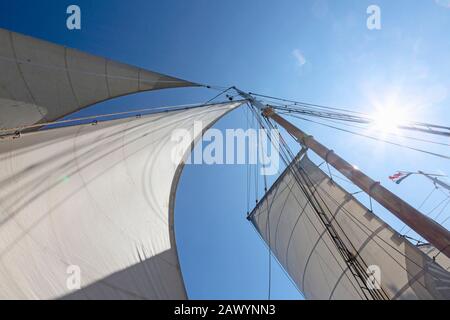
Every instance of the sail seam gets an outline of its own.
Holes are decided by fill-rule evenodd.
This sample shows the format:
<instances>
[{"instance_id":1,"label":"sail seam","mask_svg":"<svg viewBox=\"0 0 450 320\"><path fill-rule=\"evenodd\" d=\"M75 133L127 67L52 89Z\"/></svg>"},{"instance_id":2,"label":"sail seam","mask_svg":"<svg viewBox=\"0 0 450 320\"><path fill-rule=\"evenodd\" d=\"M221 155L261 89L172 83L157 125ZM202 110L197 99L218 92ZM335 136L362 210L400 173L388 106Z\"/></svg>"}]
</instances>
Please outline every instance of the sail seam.
<instances>
[{"instance_id":1,"label":"sail seam","mask_svg":"<svg viewBox=\"0 0 450 320\"><path fill-rule=\"evenodd\" d=\"M64 60L66 68L66 73L71 91L74 97L77 104L77 108L80 109L82 106L81 107L79 99L78 97L73 86L72 78L70 72L69 72L67 56L68 51L67 47L64 47Z\"/></svg>"},{"instance_id":2,"label":"sail seam","mask_svg":"<svg viewBox=\"0 0 450 320\"><path fill-rule=\"evenodd\" d=\"M18 59L12 32L9 32L9 37L13 54L14 56L14 61L16 64L19 73L30 96L35 107L42 117L42 119L46 119L47 120L46 116L43 114L41 109L38 105L29 85L23 73L22 69L20 65L21 62ZM8 59L11 60L13 59Z\"/></svg>"}]
</instances>

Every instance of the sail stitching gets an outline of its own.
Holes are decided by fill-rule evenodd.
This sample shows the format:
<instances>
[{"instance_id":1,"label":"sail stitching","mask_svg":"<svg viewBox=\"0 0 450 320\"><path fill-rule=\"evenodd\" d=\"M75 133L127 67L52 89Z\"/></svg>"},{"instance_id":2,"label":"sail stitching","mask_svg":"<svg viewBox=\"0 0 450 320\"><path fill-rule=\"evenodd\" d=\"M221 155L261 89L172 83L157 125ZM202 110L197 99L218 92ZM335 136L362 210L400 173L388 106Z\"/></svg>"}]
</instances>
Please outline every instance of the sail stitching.
<instances>
[{"instance_id":1,"label":"sail stitching","mask_svg":"<svg viewBox=\"0 0 450 320\"><path fill-rule=\"evenodd\" d=\"M21 67L20 64L23 63L27 63L17 59L17 54L13 38L13 36L12 32L9 32L9 37L14 57L14 59L7 59L11 61L11 62L15 62L16 65L19 73L32 100L37 110L41 115L43 119L47 119L45 115L37 104L36 100L27 81L26 80Z\"/></svg>"}]
</instances>

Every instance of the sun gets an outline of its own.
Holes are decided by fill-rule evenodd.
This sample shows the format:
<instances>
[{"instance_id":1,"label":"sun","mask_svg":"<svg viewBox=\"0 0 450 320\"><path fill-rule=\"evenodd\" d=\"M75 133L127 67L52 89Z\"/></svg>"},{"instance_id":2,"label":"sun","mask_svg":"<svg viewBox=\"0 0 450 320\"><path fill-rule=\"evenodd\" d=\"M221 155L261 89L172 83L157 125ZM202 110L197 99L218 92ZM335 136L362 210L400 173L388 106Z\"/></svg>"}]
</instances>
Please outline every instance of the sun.
<instances>
[{"instance_id":1,"label":"sun","mask_svg":"<svg viewBox=\"0 0 450 320\"><path fill-rule=\"evenodd\" d=\"M374 129L383 133L394 132L398 131L402 125L408 122L409 114L404 110L399 107L391 106L383 108L378 108L370 117L371 121L371 125Z\"/></svg>"}]
</instances>

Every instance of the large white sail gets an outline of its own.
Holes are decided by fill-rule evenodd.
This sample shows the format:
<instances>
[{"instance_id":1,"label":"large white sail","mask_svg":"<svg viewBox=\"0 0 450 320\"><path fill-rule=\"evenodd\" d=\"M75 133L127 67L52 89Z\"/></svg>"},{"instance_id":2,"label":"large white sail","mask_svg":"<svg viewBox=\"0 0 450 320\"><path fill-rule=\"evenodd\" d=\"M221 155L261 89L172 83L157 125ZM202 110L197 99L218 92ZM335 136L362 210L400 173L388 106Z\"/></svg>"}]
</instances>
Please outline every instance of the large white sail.
<instances>
[{"instance_id":1,"label":"large white sail","mask_svg":"<svg viewBox=\"0 0 450 320\"><path fill-rule=\"evenodd\" d=\"M450 273L384 223L335 182L330 180L306 155L301 160L291 165L273 186L251 215L250 219L278 259L304 294L309 299L450 299ZM316 203L323 209L324 217L317 213L312 204ZM351 259L345 259L341 253L344 248L348 249ZM355 275L355 266L359 266L362 271L359 277Z\"/></svg>"},{"instance_id":2,"label":"large white sail","mask_svg":"<svg viewBox=\"0 0 450 320\"><path fill-rule=\"evenodd\" d=\"M92 55L6 30L0 28L0 129L5 129L45 122L50 122L83 108L105 100L124 95L138 92L166 88L196 86L196 84Z\"/></svg>"},{"instance_id":3,"label":"large white sail","mask_svg":"<svg viewBox=\"0 0 450 320\"><path fill-rule=\"evenodd\" d=\"M96 125L83 125L26 133L17 138L0 139L0 299L50 299L54 298L79 299L185 299L186 295L177 255L174 236L174 205L176 188L183 164L172 162L174 149L188 154L193 140L199 138L199 133L194 137L194 121L201 121L205 129L226 113L241 104L236 102L133 118L101 122ZM173 148L177 143L170 138L174 129L187 129L193 137L183 150ZM81 290L70 285L81 270Z\"/></svg>"}]
</instances>

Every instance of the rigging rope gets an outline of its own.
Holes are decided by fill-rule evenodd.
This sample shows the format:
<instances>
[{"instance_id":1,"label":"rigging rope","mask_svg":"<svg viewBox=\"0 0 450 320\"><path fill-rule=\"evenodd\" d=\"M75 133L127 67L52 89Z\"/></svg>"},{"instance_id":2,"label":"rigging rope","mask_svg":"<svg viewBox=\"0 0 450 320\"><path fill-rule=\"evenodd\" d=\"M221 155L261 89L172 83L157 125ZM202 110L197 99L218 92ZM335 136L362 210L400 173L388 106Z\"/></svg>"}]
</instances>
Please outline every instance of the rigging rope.
<instances>
[{"instance_id":1,"label":"rigging rope","mask_svg":"<svg viewBox=\"0 0 450 320\"><path fill-rule=\"evenodd\" d=\"M446 198L440 202L439 203L438 205L434 207L431 211L426 214L426 216L431 218L431 214L434 212L449 199L450 199L450 196L446 196L448 197ZM412 231L410 227L409 230L404 234L406 235L411 231ZM445 209L446 205L444 208ZM434 220L437 218L433 219ZM442 211L443 213L443 210Z\"/></svg>"},{"instance_id":2,"label":"rigging rope","mask_svg":"<svg viewBox=\"0 0 450 320\"><path fill-rule=\"evenodd\" d=\"M288 154L292 154L289 148L286 148L286 144L282 136L280 134L280 141L283 141L284 148L277 149L281 155L281 157L286 166L286 170L290 170L293 176L295 181L299 187L301 191L305 196L312 209L315 210L314 205L311 198L305 188L298 175L298 171L293 169L290 165L293 161L288 160L289 156ZM359 291L360 287L356 287L354 282L350 278L346 271L342 267L339 262L340 261L336 256L334 252L329 246L327 242L324 242L324 244L331 256L338 264L346 278L348 279L355 290L361 298L367 298L364 293L364 297ZM316 227L314 223L306 213L306 217L311 224L319 236L322 233ZM273 124L268 119L264 118L266 122L273 128ZM299 206L302 206L299 201L294 195L296 201ZM289 188L291 193L293 191Z\"/></svg>"},{"instance_id":3,"label":"rigging rope","mask_svg":"<svg viewBox=\"0 0 450 320\"><path fill-rule=\"evenodd\" d=\"M345 126L355 128L366 131L368 130L373 131L391 136L391 137L408 139L411 140L426 143L438 145L443 146L450 146L450 144L448 143L440 142L427 139L425 139L409 136L391 132L386 132L386 133L379 130L375 130L349 123L343 122L343 120L338 119L334 120L326 118L321 119L327 122ZM307 114L303 114L303 116L312 117L314 116Z\"/></svg>"},{"instance_id":4,"label":"rigging rope","mask_svg":"<svg viewBox=\"0 0 450 320\"><path fill-rule=\"evenodd\" d=\"M272 253L270 245L271 244L270 235L270 219L268 214L266 226L266 230L268 233L269 245L267 246L268 250L268 300L271 301L272 291ZM255 191L256 203L258 206L258 190L259 162L259 152L264 153L263 146L260 137L259 132L257 135L256 156L257 161L255 167ZM258 128L255 119L260 122L258 113L254 111L252 104L247 103L248 108L252 113L252 118L253 128ZM267 178L265 174L265 166L262 166L263 173L264 177L264 191L266 194L268 190L267 185ZM269 211L269 203L267 198L266 200L267 207ZM249 146L248 152L250 152L252 146ZM250 159L250 154L248 154L248 158ZM247 164L248 169L249 164ZM261 125L261 129L263 128Z\"/></svg>"},{"instance_id":5,"label":"rigging rope","mask_svg":"<svg viewBox=\"0 0 450 320\"><path fill-rule=\"evenodd\" d=\"M282 156L283 161L286 163L288 169L290 169L298 185L307 199L312 208L318 215L318 216L325 226L325 230L329 233L331 239L337 247L338 251L352 273L361 288L367 288L367 284L364 277L367 266L362 259L359 254L353 255L340 238L330 221L324 221L326 216L322 204L325 204L329 213L330 211L323 199L318 200L317 197L320 198L320 194L317 194L316 190L311 181L308 182L309 177L304 170L297 170L293 169L290 162L286 160L285 156L288 154L292 161L295 158L284 139L280 137L283 148L279 151ZM366 290L373 299L384 299L388 296L383 292L373 292L370 290ZM365 290L361 290L366 299L368 298ZM263 119L271 125L270 121L265 118ZM334 255L329 247L328 248L333 257ZM342 230L339 224L335 221L334 221L338 226ZM358 251L353 247L355 253ZM362 261L363 265L359 265Z\"/></svg>"},{"instance_id":6,"label":"rigging rope","mask_svg":"<svg viewBox=\"0 0 450 320\"><path fill-rule=\"evenodd\" d=\"M341 207L341 210L346 214L349 219L353 221L362 232L369 238L376 238L393 250L402 256L407 260L418 267L423 269L423 266L418 264L408 256L404 253L389 243L385 240L377 233L374 234L372 230L366 226L353 216L353 215L346 207ZM393 256L374 239L371 240L378 246L409 275L413 278L415 276L407 268L402 265L402 261L398 260ZM322 188L320 188L323 193L332 201L339 207L339 202L330 194ZM422 283L418 282L422 287L426 288Z\"/></svg>"},{"instance_id":7,"label":"rigging rope","mask_svg":"<svg viewBox=\"0 0 450 320\"><path fill-rule=\"evenodd\" d=\"M270 245L270 239L268 244L264 241L269 251L269 299L270 301L271 289L271 284L272 262L271 264L272 258L272 253ZM277 258L276 260L284 272L285 274L300 294L304 297L303 293L301 291L297 286L290 276L288 275L286 271L281 265L278 260ZM259 123L262 128L265 128L262 124L261 119L258 112L254 109L252 105L250 105L251 107L251 111L252 111L254 115L254 119ZM269 211L269 206L267 201L267 207ZM270 134L269 139L272 143L271 139ZM259 236L262 238L261 233L260 235L258 231ZM269 226L269 234L270 232L270 224ZM269 222L269 217L268 219L268 224ZM331 250L329 251L333 254ZM259 204L262 205L262 202ZM254 225L253 227L256 229ZM265 197L264 195L263 200Z\"/></svg>"},{"instance_id":8,"label":"rigging rope","mask_svg":"<svg viewBox=\"0 0 450 320\"><path fill-rule=\"evenodd\" d=\"M229 88L228 88L222 91L218 94L203 104L208 104L210 103L219 97L226 93L233 88L231 87Z\"/></svg>"},{"instance_id":9,"label":"rigging rope","mask_svg":"<svg viewBox=\"0 0 450 320\"><path fill-rule=\"evenodd\" d=\"M373 235L368 227L363 225L358 221L356 220L355 222L367 236L371 237L375 237L371 240L375 243L390 257L402 268L409 274L411 273L403 267L399 261L393 256L375 240L375 238L379 239L389 247L396 251L401 255L405 257L408 260L416 264L415 261L413 261L403 253L398 250L379 236L378 234ZM284 162L286 163L285 156L290 153L289 150L279 150L280 154L281 155ZM355 220L351 213L346 210L347 209L343 208L344 212L348 215L349 215L349 218ZM283 148L289 148L286 143L286 145L281 144ZM314 203L309 199L309 203L314 207ZM265 121L270 123L270 119L264 118ZM362 228L367 228L368 230L367 232ZM308 196L308 194L304 192L305 196ZM408 146L399 145L403 147L407 147ZM279 139L284 143L283 139ZM334 199L332 199L336 202L338 200ZM333 196L327 195L331 198ZM445 223L448 219L448 218L444 221ZM304 120L309 121L306 119L301 119ZM306 183L306 186L308 186L308 183ZM314 191L312 195L314 196ZM331 254L333 253L330 250ZM386 142L390 143L390 141ZM294 177L295 179L295 175L294 173ZM449 202L447 205L450 204ZM301 184L300 187L302 187Z\"/></svg>"},{"instance_id":10,"label":"rigging rope","mask_svg":"<svg viewBox=\"0 0 450 320\"><path fill-rule=\"evenodd\" d=\"M448 221L450 220L450 216L446 218L441 222L441 225L443 225ZM449 201L446 206L447 207L450 203L450 201Z\"/></svg>"},{"instance_id":11,"label":"rigging rope","mask_svg":"<svg viewBox=\"0 0 450 320\"><path fill-rule=\"evenodd\" d=\"M266 198L266 206L268 211L267 218L268 237L269 247L269 285L268 299L270 302L271 298L272 275L272 252L270 248L271 244L271 235L270 214L270 210L268 197L264 197ZM264 191L265 195L268 191L268 188L266 170L266 166L262 165L263 169L264 187ZM263 147L263 143L261 141L259 142L261 153L261 158L265 155ZM265 130L261 123L260 128L261 130ZM265 134L261 131L259 135Z\"/></svg>"},{"instance_id":12,"label":"rigging rope","mask_svg":"<svg viewBox=\"0 0 450 320\"><path fill-rule=\"evenodd\" d=\"M324 124L311 120L302 118L297 116L291 115L292 116L300 119L324 125ZM426 216L428 216L429 215L442 205L445 201L446 200L450 198L450 195L448 198L443 201ZM429 152L423 150L412 148L414 150L423 152L427 153L431 153ZM431 154L439 156L449 159L450 159L450 157L448 157L441 155L432 153ZM441 212L438 216L444 211L445 207L447 207L450 202L441 210ZM404 234L406 235L412 230L410 229ZM410 149L412 149L411 148L407 146L399 145ZM388 141L384 141L392 144L396 144ZM341 130L346 131L348 130L343 129ZM371 205L371 212L372 210L372 203ZM372 202L370 196L370 202ZM352 133L353 132L349 131L348 132ZM373 139L377 139L372 137L371 137ZM329 126L327 125L325 125L325 126ZM448 220L449 219L445 220L448 221ZM371 136L366 136L369 137ZM445 222L441 223L442 224Z\"/></svg>"},{"instance_id":13,"label":"rigging rope","mask_svg":"<svg viewBox=\"0 0 450 320\"><path fill-rule=\"evenodd\" d=\"M434 219L436 222L437 220L442 214L447 207L450 203L450 195L448 198L447 196L447 201L445 205L444 205L440 211L436 216Z\"/></svg>"},{"instance_id":14,"label":"rigging rope","mask_svg":"<svg viewBox=\"0 0 450 320\"><path fill-rule=\"evenodd\" d=\"M80 121L94 120L96 119L110 117L130 115L138 116L149 115L160 112L172 112L188 110L198 108L207 107L213 104L187 104L171 107L162 107L150 108L128 111L105 114L96 115L84 117L74 118L64 120L60 120L40 123L36 124L4 129L0 129L0 136L3 134L8 134L12 132L20 132L24 130L33 129L49 126L56 125L68 124L73 123ZM243 102L243 100L235 102ZM108 119L103 121L109 121Z\"/></svg>"},{"instance_id":15,"label":"rigging rope","mask_svg":"<svg viewBox=\"0 0 450 320\"><path fill-rule=\"evenodd\" d=\"M342 111L356 114L365 115L365 114L360 112L354 111L347 109L331 107L321 106L322 105L313 104L302 102L295 101L281 98L278 98L270 96L253 93L251 92L250 94L255 96L286 102L293 103L294 105L307 106L322 109L334 110L338 111Z\"/></svg>"},{"instance_id":16,"label":"rigging rope","mask_svg":"<svg viewBox=\"0 0 450 320\"><path fill-rule=\"evenodd\" d=\"M447 156L442 154L436 153L429 151L412 147L388 140L380 138L375 137L368 135L352 131L334 126L333 126L316 121L309 119L304 118L299 116L290 114L285 114L287 115L301 120L318 124L327 127L348 133L367 138L377 141L386 143L399 147L426 154L445 159L450 160L450 156Z\"/></svg>"},{"instance_id":17,"label":"rigging rope","mask_svg":"<svg viewBox=\"0 0 450 320\"><path fill-rule=\"evenodd\" d=\"M358 225L362 232L364 232L370 238L372 234L373 235L370 230L366 226L362 225L359 221L355 219L349 211L344 207L342 209L349 217L352 220ZM377 234L374 236L384 243L393 250L394 250L399 254L409 261L415 264L419 267L416 263L403 253L388 243ZM400 262L382 247L380 245L377 241L373 240L380 248L384 251L402 268L409 274L410 274L408 270L403 267ZM323 189L321 189L330 199L336 203L336 205L340 205L339 204L336 199L335 199ZM366 231L362 228L367 228L368 231Z\"/></svg>"},{"instance_id":18,"label":"rigging rope","mask_svg":"<svg viewBox=\"0 0 450 320\"><path fill-rule=\"evenodd\" d=\"M279 267L283 272L286 277L297 291L303 299L307 299L306 298L303 293L285 269L281 264L279 260L275 257L275 261L276 261ZM270 248L265 241L262 236L253 223L249 222L253 229L260 239L263 244L270 250Z\"/></svg>"},{"instance_id":19,"label":"rigging rope","mask_svg":"<svg viewBox=\"0 0 450 320\"><path fill-rule=\"evenodd\" d=\"M433 187L431 191L423 201L420 206L416 209L420 211L425 204L430 198L438 188L434 186ZM399 232L401 234L406 227L407 229L407 227L406 223ZM412 229L410 229L403 235L405 235Z\"/></svg>"},{"instance_id":20,"label":"rigging rope","mask_svg":"<svg viewBox=\"0 0 450 320\"><path fill-rule=\"evenodd\" d=\"M249 162L251 161L247 161L246 170L247 195L247 218L250 213L250 183L251 179L250 174L251 172L249 166L250 166ZM249 113L249 108L251 107L247 102L247 108L245 108L246 122L247 126L247 130L251 129L250 128ZM250 158L249 151L248 149L247 151L247 159L249 159Z\"/></svg>"},{"instance_id":21,"label":"rigging rope","mask_svg":"<svg viewBox=\"0 0 450 320\"><path fill-rule=\"evenodd\" d=\"M272 99L280 101L292 103L294 106L298 106L302 107L319 109L330 110L345 112L354 114L360 116L353 116L346 114L333 112L334 115L354 117L355 119L359 119L361 121L374 121L368 114L347 109L325 106L316 104L312 104L308 103L285 99L275 97L271 96L254 93L249 93L255 96ZM419 122L411 122L410 120L409 124L420 126L430 129L431 128L442 129L450 131L450 127L439 125L427 123ZM450 132L435 132L438 134L443 134L449 137ZM415 130L416 128L406 128Z\"/></svg>"}]
</instances>

